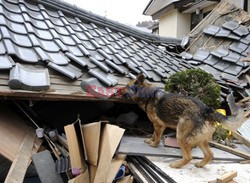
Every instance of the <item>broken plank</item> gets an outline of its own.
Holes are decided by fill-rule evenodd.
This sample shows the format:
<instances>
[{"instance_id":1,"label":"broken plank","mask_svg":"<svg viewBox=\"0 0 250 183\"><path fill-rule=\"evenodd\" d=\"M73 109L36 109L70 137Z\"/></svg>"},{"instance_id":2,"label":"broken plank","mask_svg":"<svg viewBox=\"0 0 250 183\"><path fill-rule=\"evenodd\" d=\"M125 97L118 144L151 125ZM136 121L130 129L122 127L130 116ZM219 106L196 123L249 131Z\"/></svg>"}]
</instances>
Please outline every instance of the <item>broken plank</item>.
<instances>
[{"instance_id":1,"label":"broken plank","mask_svg":"<svg viewBox=\"0 0 250 183\"><path fill-rule=\"evenodd\" d=\"M55 168L55 163L49 151L47 150L40 152L33 155L32 158L34 164L39 177L42 183L62 183L63 181L59 173L58 175Z\"/></svg>"},{"instance_id":2,"label":"broken plank","mask_svg":"<svg viewBox=\"0 0 250 183\"><path fill-rule=\"evenodd\" d=\"M220 144L216 142L211 141L208 143L212 146L220 149L233 154L246 159L250 159L250 154L245 153L227 146Z\"/></svg>"},{"instance_id":3,"label":"broken plank","mask_svg":"<svg viewBox=\"0 0 250 183\"><path fill-rule=\"evenodd\" d=\"M237 172L235 171L230 171L232 172L228 172L224 174L218 178L217 179L217 183L226 183L230 181L237 176Z\"/></svg>"},{"instance_id":4,"label":"broken plank","mask_svg":"<svg viewBox=\"0 0 250 183\"><path fill-rule=\"evenodd\" d=\"M7 176L5 180L5 183L18 183L23 182L24 177L26 173L28 167L30 163L30 159L32 152L33 147L36 135L34 129L30 128L29 128L25 137L24 138L16 156L11 166Z\"/></svg>"}]
</instances>

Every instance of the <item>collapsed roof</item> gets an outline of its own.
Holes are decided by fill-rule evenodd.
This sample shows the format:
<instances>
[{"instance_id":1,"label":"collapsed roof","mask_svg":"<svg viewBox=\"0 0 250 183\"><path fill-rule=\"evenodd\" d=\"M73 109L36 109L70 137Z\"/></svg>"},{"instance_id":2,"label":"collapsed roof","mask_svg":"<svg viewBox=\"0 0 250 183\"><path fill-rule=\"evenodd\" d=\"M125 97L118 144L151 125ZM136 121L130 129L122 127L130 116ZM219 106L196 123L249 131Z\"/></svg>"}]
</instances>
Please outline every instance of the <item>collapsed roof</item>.
<instances>
[{"instance_id":1,"label":"collapsed roof","mask_svg":"<svg viewBox=\"0 0 250 183\"><path fill-rule=\"evenodd\" d=\"M98 88L106 95L108 91L104 91L107 87L123 86L131 79L141 72L146 76L149 81L153 82L157 85L162 86L166 78L172 74L181 70L192 67L187 62L166 51L165 47L170 45L180 45L181 40L163 37L143 32L117 22L107 19L62 1L36 0L0 0L0 67L1 71L0 76L0 95L4 97L15 97L25 99L60 99L83 100L90 97L84 90L88 85L95 86L92 89L99 93ZM163 44L164 47L158 47Z\"/></svg>"},{"instance_id":2,"label":"collapsed roof","mask_svg":"<svg viewBox=\"0 0 250 183\"><path fill-rule=\"evenodd\" d=\"M250 47L250 32L249 28L250 16L248 13L225 1L223 1L188 35L191 37L190 44L186 51L181 54L186 60L195 67L207 71L213 75L222 88L222 96L225 98L233 91L235 96L244 97L250 96L249 83L249 62L243 62L245 61L249 61Z\"/></svg>"}]
</instances>

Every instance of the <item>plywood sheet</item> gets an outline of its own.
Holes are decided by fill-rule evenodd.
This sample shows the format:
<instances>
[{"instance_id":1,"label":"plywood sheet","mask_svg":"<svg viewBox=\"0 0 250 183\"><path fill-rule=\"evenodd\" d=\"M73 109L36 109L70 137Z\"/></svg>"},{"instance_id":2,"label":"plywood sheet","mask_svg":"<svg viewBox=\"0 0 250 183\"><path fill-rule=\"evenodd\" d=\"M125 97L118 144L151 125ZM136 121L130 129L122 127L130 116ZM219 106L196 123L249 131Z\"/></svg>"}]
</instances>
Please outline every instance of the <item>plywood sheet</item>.
<instances>
[{"instance_id":1,"label":"plywood sheet","mask_svg":"<svg viewBox=\"0 0 250 183\"><path fill-rule=\"evenodd\" d=\"M121 143L117 151L118 154L136 155L151 156L157 156L174 157L178 157L176 158L182 157L182 153L180 149L177 148L165 147L162 141L161 142L157 148L154 148L143 142L145 138L137 137L124 136L121 141ZM214 159L225 160L240 161L244 159L242 158L227 152L220 150L216 148L211 148L214 154ZM193 158L196 159L202 159L204 156L202 152L199 148L193 148L192 153Z\"/></svg>"}]
</instances>

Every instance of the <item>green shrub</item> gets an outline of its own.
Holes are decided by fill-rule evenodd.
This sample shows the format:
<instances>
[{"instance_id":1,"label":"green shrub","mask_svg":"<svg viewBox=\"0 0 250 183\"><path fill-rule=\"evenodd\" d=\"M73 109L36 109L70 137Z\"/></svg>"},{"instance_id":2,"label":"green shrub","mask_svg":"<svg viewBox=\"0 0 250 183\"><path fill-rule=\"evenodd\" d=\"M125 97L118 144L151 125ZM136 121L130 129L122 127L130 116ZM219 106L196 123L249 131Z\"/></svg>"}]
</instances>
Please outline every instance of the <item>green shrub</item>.
<instances>
[{"instance_id":1,"label":"green shrub","mask_svg":"<svg viewBox=\"0 0 250 183\"><path fill-rule=\"evenodd\" d=\"M187 69L187 70L175 73L166 80L165 90L170 92L173 93L180 93L187 96L192 96L192 97L200 99L202 101L208 106L215 108L219 108L220 106L220 91L221 91L220 87L215 81L212 75L200 69Z\"/></svg>"}]
</instances>

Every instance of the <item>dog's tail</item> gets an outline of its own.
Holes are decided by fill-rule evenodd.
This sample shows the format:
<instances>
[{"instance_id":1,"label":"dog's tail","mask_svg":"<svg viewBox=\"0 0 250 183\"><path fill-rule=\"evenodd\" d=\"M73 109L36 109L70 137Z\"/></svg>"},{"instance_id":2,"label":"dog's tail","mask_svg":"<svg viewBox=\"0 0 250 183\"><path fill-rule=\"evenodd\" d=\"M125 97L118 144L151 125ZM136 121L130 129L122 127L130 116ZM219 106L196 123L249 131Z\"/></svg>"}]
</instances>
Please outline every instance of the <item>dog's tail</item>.
<instances>
[{"instance_id":1,"label":"dog's tail","mask_svg":"<svg viewBox=\"0 0 250 183\"><path fill-rule=\"evenodd\" d=\"M245 118L244 117L244 110L240 108L237 112L236 115L228 116L226 116L218 112L213 110L212 108L208 108L206 112L205 111L206 116L205 116L208 121L212 123L217 122L221 123L224 127L232 131L236 131L243 123Z\"/></svg>"}]
</instances>

